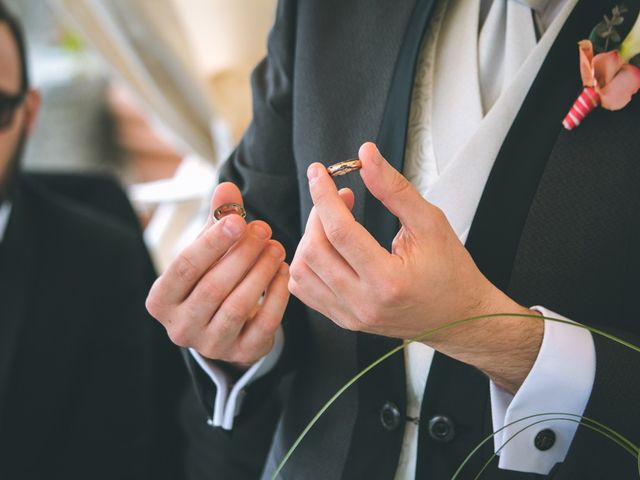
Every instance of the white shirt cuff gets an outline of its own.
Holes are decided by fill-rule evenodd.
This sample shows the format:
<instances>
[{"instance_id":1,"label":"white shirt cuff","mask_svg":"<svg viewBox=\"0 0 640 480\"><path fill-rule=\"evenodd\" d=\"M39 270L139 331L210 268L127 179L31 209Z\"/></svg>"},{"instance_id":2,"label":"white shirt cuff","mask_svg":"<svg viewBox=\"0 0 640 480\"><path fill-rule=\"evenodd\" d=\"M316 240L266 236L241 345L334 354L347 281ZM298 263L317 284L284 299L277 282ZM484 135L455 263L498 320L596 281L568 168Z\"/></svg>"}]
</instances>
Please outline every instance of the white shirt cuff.
<instances>
[{"instance_id":1,"label":"white shirt cuff","mask_svg":"<svg viewBox=\"0 0 640 480\"><path fill-rule=\"evenodd\" d=\"M230 375L216 361L205 358L192 348L188 349L194 359L215 385L216 391L213 408L213 416L207 423L213 427L219 427L230 431L233 427L234 418L240 413L242 402L246 393L246 387L269 372L274 368L282 353L284 345L284 334L281 327L276 332L274 344L271 351L250 367L234 384Z\"/></svg>"},{"instance_id":2,"label":"white shirt cuff","mask_svg":"<svg viewBox=\"0 0 640 480\"><path fill-rule=\"evenodd\" d=\"M595 377L596 361L595 349L591 333L585 329L545 319L543 341L537 358L529 374L515 396L507 392L490 382L493 428L496 433L494 439L495 451L500 455L499 468L509 470L547 475L556 463L564 461L577 430L579 418L583 414L591 394ZM548 429L555 433L555 442L546 450L542 451L535 446L535 439L539 432ZM541 307L531 307L546 317L568 320L563 317Z\"/></svg>"}]
</instances>

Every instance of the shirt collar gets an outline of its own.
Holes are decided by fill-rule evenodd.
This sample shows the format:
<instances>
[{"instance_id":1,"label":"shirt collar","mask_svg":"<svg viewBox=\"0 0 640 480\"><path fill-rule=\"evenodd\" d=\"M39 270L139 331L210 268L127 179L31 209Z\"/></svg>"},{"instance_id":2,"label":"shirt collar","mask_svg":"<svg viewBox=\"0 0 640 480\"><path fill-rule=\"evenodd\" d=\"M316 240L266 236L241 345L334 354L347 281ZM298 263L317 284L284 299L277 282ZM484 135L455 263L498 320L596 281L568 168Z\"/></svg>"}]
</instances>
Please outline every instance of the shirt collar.
<instances>
[{"instance_id":1,"label":"shirt collar","mask_svg":"<svg viewBox=\"0 0 640 480\"><path fill-rule=\"evenodd\" d=\"M11 211L11 204L6 201L0 204L0 242L2 242Z\"/></svg>"},{"instance_id":2,"label":"shirt collar","mask_svg":"<svg viewBox=\"0 0 640 480\"><path fill-rule=\"evenodd\" d=\"M531 8L535 13L536 22L538 29L541 34L548 28L566 3L567 0L514 0ZM483 10L487 12L493 2L499 0L482 0Z\"/></svg>"},{"instance_id":3,"label":"shirt collar","mask_svg":"<svg viewBox=\"0 0 640 480\"><path fill-rule=\"evenodd\" d=\"M563 6L566 4L567 0L528 0L537 5L534 8L539 26L543 31L547 29L559 14Z\"/></svg>"}]
</instances>

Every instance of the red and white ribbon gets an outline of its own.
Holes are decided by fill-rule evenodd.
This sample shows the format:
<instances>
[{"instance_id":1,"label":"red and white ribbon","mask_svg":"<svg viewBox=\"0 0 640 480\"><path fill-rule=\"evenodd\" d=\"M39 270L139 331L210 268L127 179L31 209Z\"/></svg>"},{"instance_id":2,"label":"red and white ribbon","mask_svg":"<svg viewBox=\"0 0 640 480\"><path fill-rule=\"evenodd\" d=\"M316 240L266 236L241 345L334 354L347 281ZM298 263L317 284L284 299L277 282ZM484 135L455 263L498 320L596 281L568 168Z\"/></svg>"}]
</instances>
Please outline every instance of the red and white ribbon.
<instances>
[{"instance_id":1,"label":"red and white ribbon","mask_svg":"<svg viewBox=\"0 0 640 480\"><path fill-rule=\"evenodd\" d=\"M578 127L587 116L597 107L601 104L601 98L597 91L591 87L585 87L583 91L573 105L563 122L563 126L568 130L572 130Z\"/></svg>"}]
</instances>

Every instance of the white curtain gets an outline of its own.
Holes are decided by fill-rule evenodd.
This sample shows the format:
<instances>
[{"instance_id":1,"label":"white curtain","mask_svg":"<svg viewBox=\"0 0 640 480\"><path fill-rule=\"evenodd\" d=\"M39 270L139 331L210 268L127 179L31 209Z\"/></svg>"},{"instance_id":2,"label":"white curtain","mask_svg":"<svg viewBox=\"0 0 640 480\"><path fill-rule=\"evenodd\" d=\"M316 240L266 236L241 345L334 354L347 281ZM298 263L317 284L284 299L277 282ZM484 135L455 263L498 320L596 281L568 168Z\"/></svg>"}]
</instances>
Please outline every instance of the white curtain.
<instances>
[{"instance_id":1,"label":"white curtain","mask_svg":"<svg viewBox=\"0 0 640 480\"><path fill-rule=\"evenodd\" d=\"M186 157L173 179L148 185L134 186L131 191L132 199L143 206L159 205L146 233L146 239L159 271L163 271L179 249L197 235L209 212L208 201L215 183L216 167L229 153L250 119L249 72L266 51L266 37L274 18L276 0L49 0L105 59L118 75L137 95L143 104Z\"/></svg>"},{"instance_id":2,"label":"white curtain","mask_svg":"<svg viewBox=\"0 0 640 480\"><path fill-rule=\"evenodd\" d=\"M210 123L214 115L213 105L191 59L190 48L179 26L173 1L163 0L52 0L54 5L61 8L81 34L89 41L139 97L143 103L174 137L174 141L185 151L192 151L215 164L217 160L210 133Z\"/></svg>"},{"instance_id":3,"label":"white curtain","mask_svg":"<svg viewBox=\"0 0 640 480\"><path fill-rule=\"evenodd\" d=\"M221 120L231 131L233 138L237 140L250 120L250 99L249 76L251 70L266 52L266 37L274 19L276 0L50 0L97 50L129 86L134 90L149 109L188 150L214 163L219 161L211 136L210 126L213 118Z\"/></svg>"}]
</instances>

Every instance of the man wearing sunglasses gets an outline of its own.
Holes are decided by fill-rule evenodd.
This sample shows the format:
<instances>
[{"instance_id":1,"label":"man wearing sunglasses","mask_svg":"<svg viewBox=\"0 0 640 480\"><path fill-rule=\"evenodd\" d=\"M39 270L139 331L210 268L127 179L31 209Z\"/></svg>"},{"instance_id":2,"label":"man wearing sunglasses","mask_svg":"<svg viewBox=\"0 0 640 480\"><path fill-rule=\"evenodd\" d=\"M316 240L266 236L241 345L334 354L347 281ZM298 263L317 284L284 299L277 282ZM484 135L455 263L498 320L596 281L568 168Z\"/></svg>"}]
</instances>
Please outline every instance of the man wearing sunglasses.
<instances>
[{"instance_id":1,"label":"man wearing sunglasses","mask_svg":"<svg viewBox=\"0 0 640 480\"><path fill-rule=\"evenodd\" d=\"M0 194L3 198L7 198L7 190L17 169L27 134L33 127L40 103L40 96L37 90L29 89L26 63L22 60L25 56L25 46L23 40L17 40L17 48L3 48L0 52L0 59L2 67L0 79ZM12 37L16 39L21 38L15 24L5 24L2 30L3 42L8 43ZM5 211L9 208L5 204L2 211Z\"/></svg>"},{"instance_id":2,"label":"man wearing sunglasses","mask_svg":"<svg viewBox=\"0 0 640 480\"><path fill-rule=\"evenodd\" d=\"M172 425L175 394L179 391L181 366L176 352L144 310L144 296L154 274L133 213L123 193L112 180L68 175L25 174L19 170L24 144L34 127L40 103L40 94L29 85L24 38L18 23L0 2L0 478L28 480L49 479L180 479L178 437ZM156 374L157 368L163 368L162 380Z\"/></svg>"}]
</instances>

